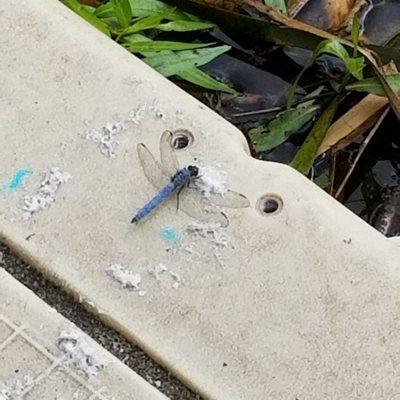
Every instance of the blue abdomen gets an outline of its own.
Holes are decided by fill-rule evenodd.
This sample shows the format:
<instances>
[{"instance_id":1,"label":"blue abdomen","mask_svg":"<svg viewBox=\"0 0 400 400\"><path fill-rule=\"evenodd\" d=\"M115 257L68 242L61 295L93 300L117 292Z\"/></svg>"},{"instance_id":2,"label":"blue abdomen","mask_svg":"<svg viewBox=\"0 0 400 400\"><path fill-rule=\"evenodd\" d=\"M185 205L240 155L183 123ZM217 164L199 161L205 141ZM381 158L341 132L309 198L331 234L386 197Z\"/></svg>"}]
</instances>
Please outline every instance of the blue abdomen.
<instances>
[{"instance_id":1,"label":"blue abdomen","mask_svg":"<svg viewBox=\"0 0 400 400\"><path fill-rule=\"evenodd\" d=\"M164 188L155 196L141 209L137 212L136 216L133 218L132 222L137 222L139 221L148 215L159 206L165 202L174 192L186 184L190 179L191 176L189 170L185 168L178 172Z\"/></svg>"}]
</instances>

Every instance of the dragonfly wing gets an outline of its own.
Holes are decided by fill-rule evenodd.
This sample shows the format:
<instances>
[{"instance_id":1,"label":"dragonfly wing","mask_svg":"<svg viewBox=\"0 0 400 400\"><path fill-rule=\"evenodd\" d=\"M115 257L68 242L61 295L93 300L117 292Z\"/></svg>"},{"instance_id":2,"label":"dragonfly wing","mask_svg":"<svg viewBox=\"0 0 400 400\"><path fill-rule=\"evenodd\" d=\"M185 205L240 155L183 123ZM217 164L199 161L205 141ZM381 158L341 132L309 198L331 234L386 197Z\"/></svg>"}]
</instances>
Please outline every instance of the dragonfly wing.
<instances>
[{"instance_id":1,"label":"dragonfly wing","mask_svg":"<svg viewBox=\"0 0 400 400\"><path fill-rule=\"evenodd\" d=\"M192 217L201 222L208 223L213 223L218 224L225 227L229 224L227 217L220 211L214 207L212 205L198 190L190 188L185 188L179 195L179 210L183 211L188 215Z\"/></svg>"},{"instance_id":2,"label":"dragonfly wing","mask_svg":"<svg viewBox=\"0 0 400 400\"><path fill-rule=\"evenodd\" d=\"M172 132L167 130L162 133L160 140L160 154L162 167L164 171L167 175L174 176L177 171L179 170L179 166L177 158L174 150L171 144L172 136Z\"/></svg>"},{"instance_id":3,"label":"dragonfly wing","mask_svg":"<svg viewBox=\"0 0 400 400\"><path fill-rule=\"evenodd\" d=\"M231 208L246 208L250 206L249 200L243 195L234 191L229 190L222 194L214 193L208 193L204 195L212 204L219 206Z\"/></svg>"},{"instance_id":4,"label":"dragonfly wing","mask_svg":"<svg viewBox=\"0 0 400 400\"><path fill-rule=\"evenodd\" d=\"M154 187L159 188L164 187L171 180L163 171L160 164L144 144L140 143L137 147L137 151L145 176Z\"/></svg>"}]
</instances>

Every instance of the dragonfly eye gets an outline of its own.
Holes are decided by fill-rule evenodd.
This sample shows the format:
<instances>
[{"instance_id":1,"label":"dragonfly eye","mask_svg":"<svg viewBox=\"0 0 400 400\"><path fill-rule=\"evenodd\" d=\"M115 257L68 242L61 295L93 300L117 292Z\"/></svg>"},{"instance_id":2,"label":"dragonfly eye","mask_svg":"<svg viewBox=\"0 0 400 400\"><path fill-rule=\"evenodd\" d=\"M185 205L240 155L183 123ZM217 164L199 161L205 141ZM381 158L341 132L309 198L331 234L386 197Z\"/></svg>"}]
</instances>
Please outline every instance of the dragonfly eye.
<instances>
[{"instance_id":1,"label":"dragonfly eye","mask_svg":"<svg viewBox=\"0 0 400 400\"><path fill-rule=\"evenodd\" d=\"M192 177L194 177L198 176L199 172L199 168L195 166L188 166L188 169L190 173L191 178Z\"/></svg>"}]
</instances>

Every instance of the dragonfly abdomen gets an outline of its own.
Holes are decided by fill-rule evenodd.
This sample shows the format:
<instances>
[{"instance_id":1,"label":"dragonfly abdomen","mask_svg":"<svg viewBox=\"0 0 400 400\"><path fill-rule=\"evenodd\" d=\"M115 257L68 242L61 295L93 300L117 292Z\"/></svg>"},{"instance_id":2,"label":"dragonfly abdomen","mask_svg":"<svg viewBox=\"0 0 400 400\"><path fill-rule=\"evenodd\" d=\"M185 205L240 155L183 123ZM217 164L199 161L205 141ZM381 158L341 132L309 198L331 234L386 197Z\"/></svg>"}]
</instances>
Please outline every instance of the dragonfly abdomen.
<instances>
[{"instance_id":1,"label":"dragonfly abdomen","mask_svg":"<svg viewBox=\"0 0 400 400\"><path fill-rule=\"evenodd\" d=\"M155 196L144 206L140 209L132 220L132 223L137 222L144 218L148 215L167 200L174 192L186 184L190 180L191 176L190 171L186 168L179 170L172 178L170 182Z\"/></svg>"}]
</instances>

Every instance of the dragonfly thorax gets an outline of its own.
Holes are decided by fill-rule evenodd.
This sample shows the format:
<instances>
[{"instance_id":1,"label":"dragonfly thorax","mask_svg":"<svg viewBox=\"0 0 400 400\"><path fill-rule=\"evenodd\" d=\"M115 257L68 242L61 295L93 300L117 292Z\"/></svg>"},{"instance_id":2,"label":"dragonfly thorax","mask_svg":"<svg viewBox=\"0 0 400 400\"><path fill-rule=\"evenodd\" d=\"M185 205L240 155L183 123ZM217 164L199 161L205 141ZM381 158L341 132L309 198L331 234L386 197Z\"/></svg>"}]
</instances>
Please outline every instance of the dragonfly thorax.
<instances>
[{"instance_id":1,"label":"dragonfly thorax","mask_svg":"<svg viewBox=\"0 0 400 400\"><path fill-rule=\"evenodd\" d=\"M199 168L195 166L190 165L190 166L187 167L188 171L190 172L190 176L193 177L197 177L199 173Z\"/></svg>"}]
</instances>

